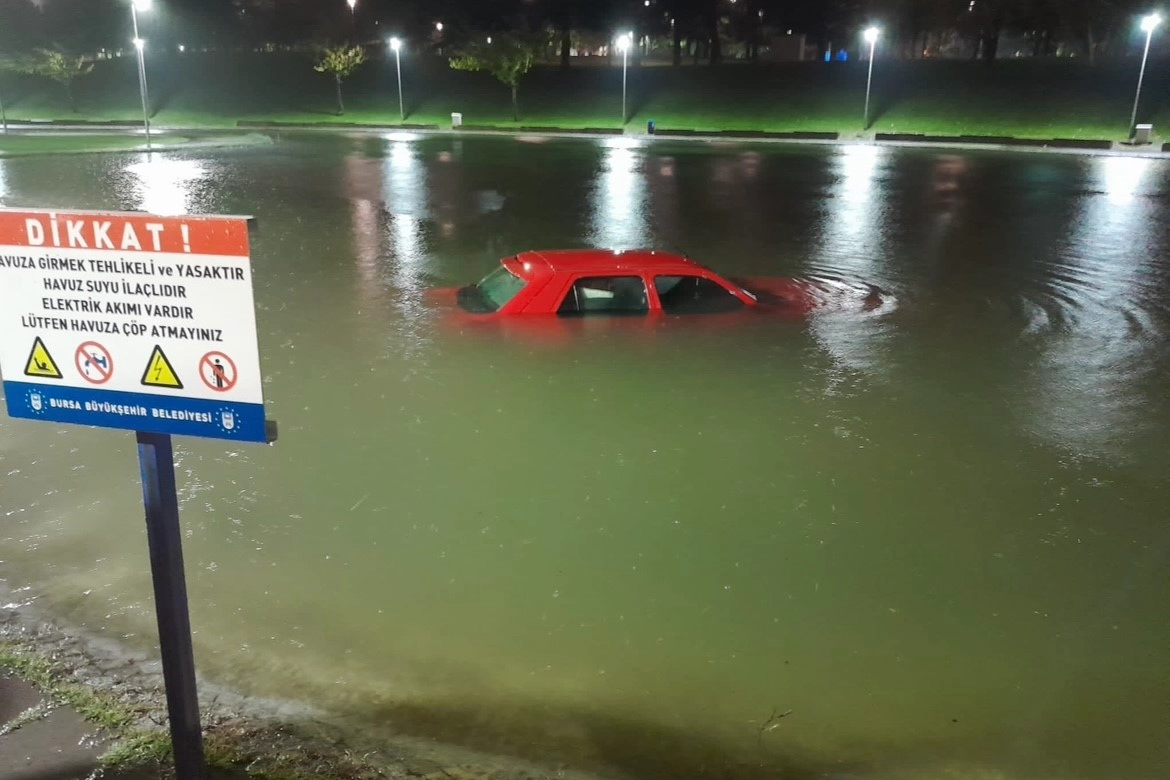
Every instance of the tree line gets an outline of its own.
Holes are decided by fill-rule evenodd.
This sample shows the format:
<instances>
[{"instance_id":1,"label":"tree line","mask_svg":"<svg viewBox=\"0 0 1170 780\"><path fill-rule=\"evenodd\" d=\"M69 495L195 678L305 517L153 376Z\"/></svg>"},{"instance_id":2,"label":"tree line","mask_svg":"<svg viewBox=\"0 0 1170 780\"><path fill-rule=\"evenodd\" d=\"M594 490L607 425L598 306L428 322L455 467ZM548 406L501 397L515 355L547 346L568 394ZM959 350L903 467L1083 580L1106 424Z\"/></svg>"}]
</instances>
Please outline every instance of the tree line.
<instances>
[{"instance_id":1,"label":"tree line","mask_svg":"<svg viewBox=\"0 0 1170 780\"><path fill-rule=\"evenodd\" d=\"M773 37L794 31L821 48L857 48L859 31L871 23L883 27L883 46L888 55L913 58L938 54L931 44L943 39L960 42L963 50L993 63L1005 34L1027 41L1032 56L1070 54L1090 59L1124 53L1135 38L1137 16L1149 10L1147 0L648 0L356 0L352 11L345 0L154 0L153 8L142 16L143 37L171 46L212 47L294 46L315 43L367 43L394 33L411 41L414 49L424 42L439 50L495 34L542 38L547 46L541 54L570 68L574 49L603 47L620 30L655 42L655 50L678 64L690 60L716 63L731 56L754 59ZM0 0L0 52L27 53L40 49L80 56L127 48L131 38L128 0Z\"/></svg>"}]
</instances>

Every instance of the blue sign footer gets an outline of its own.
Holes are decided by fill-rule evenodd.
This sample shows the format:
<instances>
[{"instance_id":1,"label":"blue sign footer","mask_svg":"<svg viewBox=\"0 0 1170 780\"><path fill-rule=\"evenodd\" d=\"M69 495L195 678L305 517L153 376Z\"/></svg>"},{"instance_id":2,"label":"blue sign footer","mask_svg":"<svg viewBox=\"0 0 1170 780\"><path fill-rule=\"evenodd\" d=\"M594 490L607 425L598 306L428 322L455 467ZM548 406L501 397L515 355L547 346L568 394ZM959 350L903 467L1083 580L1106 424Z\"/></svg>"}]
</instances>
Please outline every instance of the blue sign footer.
<instances>
[{"instance_id":1,"label":"blue sign footer","mask_svg":"<svg viewBox=\"0 0 1170 780\"><path fill-rule=\"evenodd\" d=\"M86 388L59 386L54 384L5 381L3 385L9 416L17 418L178 435L252 442L267 442L265 411L263 405Z\"/></svg>"}]
</instances>

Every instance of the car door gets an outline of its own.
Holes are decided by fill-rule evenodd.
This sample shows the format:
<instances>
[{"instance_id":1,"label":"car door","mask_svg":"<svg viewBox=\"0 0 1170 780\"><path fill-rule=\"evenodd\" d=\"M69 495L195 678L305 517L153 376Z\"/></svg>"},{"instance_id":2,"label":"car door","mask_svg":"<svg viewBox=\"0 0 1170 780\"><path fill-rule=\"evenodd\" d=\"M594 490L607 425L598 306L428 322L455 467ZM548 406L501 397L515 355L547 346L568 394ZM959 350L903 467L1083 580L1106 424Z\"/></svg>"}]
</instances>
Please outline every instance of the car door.
<instances>
[{"instance_id":1,"label":"car door","mask_svg":"<svg viewBox=\"0 0 1170 780\"><path fill-rule=\"evenodd\" d=\"M715 280L696 274L675 274L654 275L653 284L658 303L663 313L670 315L717 314L741 311L746 308L746 304L732 292Z\"/></svg>"},{"instance_id":2,"label":"car door","mask_svg":"<svg viewBox=\"0 0 1170 780\"><path fill-rule=\"evenodd\" d=\"M613 274L611 275L581 276L576 278L566 291L557 309L558 316L568 317L581 316L646 316L650 311L650 300L645 279L638 274Z\"/></svg>"}]
</instances>

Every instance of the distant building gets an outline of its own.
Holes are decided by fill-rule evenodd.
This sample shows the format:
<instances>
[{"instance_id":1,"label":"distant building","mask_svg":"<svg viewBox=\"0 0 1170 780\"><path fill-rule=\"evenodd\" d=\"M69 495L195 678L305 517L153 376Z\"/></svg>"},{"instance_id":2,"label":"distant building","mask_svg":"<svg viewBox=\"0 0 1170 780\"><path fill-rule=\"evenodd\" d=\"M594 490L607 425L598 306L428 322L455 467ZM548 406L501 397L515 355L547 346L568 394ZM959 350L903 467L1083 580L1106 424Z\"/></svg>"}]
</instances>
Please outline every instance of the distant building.
<instances>
[{"instance_id":1,"label":"distant building","mask_svg":"<svg viewBox=\"0 0 1170 780\"><path fill-rule=\"evenodd\" d=\"M794 34L790 32L783 35L776 35L771 38L765 48L760 51L760 59L771 61L797 61L816 60L820 48L815 44L808 44L806 34Z\"/></svg>"}]
</instances>

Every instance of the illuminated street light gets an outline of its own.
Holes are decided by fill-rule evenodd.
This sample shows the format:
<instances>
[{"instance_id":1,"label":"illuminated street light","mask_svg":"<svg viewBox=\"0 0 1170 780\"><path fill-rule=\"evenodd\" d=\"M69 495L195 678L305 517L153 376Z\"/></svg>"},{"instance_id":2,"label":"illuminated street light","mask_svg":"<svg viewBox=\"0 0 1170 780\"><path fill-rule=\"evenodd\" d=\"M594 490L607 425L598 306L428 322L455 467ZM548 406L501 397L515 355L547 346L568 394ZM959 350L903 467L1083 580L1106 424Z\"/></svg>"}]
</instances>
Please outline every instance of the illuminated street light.
<instances>
[{"instance_id":1,"label":"illuminated street light","mask_svg":"<svg viewBox=\"0 0 1170 780\"><path fill-rule=\"evenodd\" d=\"M622 125L624 126L627 121L627 77L628 51L632 42L632 33L626 32L618 37L616 44L623 57L622 100Z\"/></svg>"},{"instance_id":2,"label":"illuminated street light","mask_svg":"<svg viewBox=\"0 0 1170 780\"><path fill-rule=\"evenodd\" d=\"M389 42L390 48L394 51L396 59L397 74L398 92L400 107L400 121L404 122L405 117L404 112L400 56L400 51L402 44L401 40L397 37L392 37Z\"/></svg>"},{"instance_id":3,"label":"illuminated street light","mask_svg":"<svg viewBox=\"0 0 1170 780\"><path fill-rule=\"evenodd\" d=\"M147 149L151 151L151 132L148 105L148 91L144 58L144 49L145 43L139 34L137 15L139 11L149 11L151 6L151 0L131 0L131 8L133 28L133 43L137 52L139 82Z\"/></svg>"},{"instance_id":4,"label":"illuminated street light","mask_svg":"<svg viewBox=\"0 0 1170 780\"><path fill-rule=\"evenodd\" d=\"M1153 32L1163 21L1161 16L1157 13L1152 13L1142 18L1140 27L1146 34L1146 38L1141 67L1139 74L1130 125L1130 134L1134 134L1142 86Z\"/></svg>"},{"instance_id":5,"label":"illuminated street light","mask_svg":"<svg viewBox=\"0 0 1170 780\"><path fill-rule=\"evenodd\" d=\"M443 31L444 27L443 23L441 22L437 22L436 21L435 26L436 31L441 32Z\"/></svg>"},{"instance_id":6,"label":"illuminated street light","mask_svg":"<svg viewBox=\"0 0 1170 780\"><path fill-rule=\"evenodd\" d=\"M864 38L870 45L870 52L865 101L864 118L863 130L869 129L869 110L874 58L876 47L876 43L880 35L880 30L876 27L871 27L864 31Z\"/></svg>"}]
</instances>

